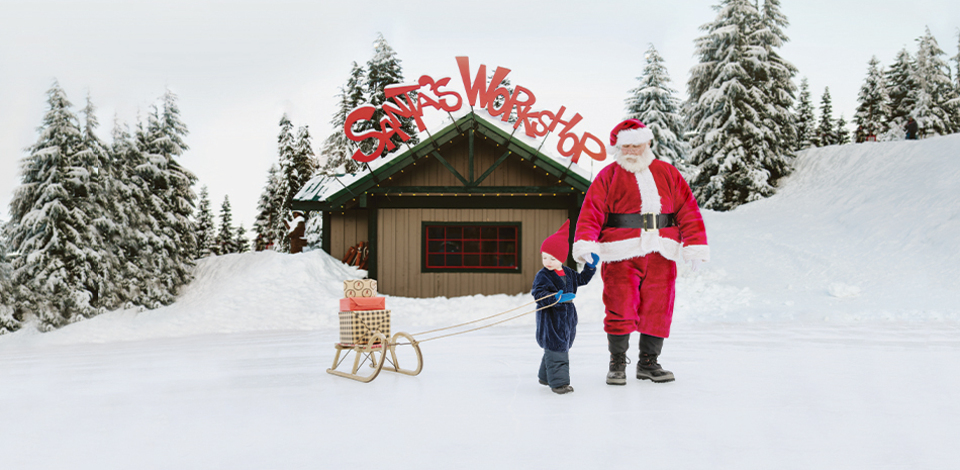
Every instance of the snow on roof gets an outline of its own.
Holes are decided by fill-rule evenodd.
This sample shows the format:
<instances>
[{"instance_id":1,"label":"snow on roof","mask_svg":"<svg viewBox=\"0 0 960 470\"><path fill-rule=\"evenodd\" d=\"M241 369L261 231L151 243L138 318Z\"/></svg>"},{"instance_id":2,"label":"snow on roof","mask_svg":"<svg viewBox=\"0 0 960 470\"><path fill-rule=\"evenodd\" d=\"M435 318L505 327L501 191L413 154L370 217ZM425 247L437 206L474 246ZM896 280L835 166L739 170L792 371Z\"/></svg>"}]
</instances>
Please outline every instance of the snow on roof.
<instances>
[{"instance_id":1,"label":"snow on roof","mask_svg":"<svg viewBox=\"0 0 960 470\"><path fill-rule=\"evenodd\" d=\"M476 117L512 136L512 140L530 147L534 150L589 182L595 174L583 166L591 158L582 154L580 163L574 164L571 158L561 156L556 150L556 137L552 135L541 138L533 138L526 135L522 124L515 130L513 124L490 116L485 112L475 112L467 106L442 118L439 124L435 126L433 132L429 129L417 134L420 142L430 139L432 134L444 129L473 112ZM326 201L337 193L359 181L370 173L392 162L407 151L392 153L384 158L378 158L363 166L363 170L354 174L318 175L311 178L295 196L296 200ZM414 146L405 143L408 152Z\"/></svg>"}]
</instances>

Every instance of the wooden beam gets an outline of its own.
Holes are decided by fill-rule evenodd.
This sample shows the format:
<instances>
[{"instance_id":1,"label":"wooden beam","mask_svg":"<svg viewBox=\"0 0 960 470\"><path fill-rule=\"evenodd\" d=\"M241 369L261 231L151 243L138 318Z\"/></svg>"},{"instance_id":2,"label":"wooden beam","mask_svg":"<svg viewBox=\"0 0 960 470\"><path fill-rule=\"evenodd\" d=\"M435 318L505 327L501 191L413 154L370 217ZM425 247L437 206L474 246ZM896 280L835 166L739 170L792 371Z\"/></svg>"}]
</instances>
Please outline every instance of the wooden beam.
<instances>
[{"instance_id":1,"label":"wooden beam","mask_svg":"<svg viewBox=\"0 0 960 470\"><path fill-rule=\"evenodd\" d=\"M475 153L474 140L474 130L470 128L468 138L468 178L470 182L470 185L475 185L474 178L474 157Z\"/></svg>"},{"instance_id":2,"label":"wooden beam","mask_svg":"<svg viewBox=\"0 0 960 470\"><path fill-rule=\"evenodd\" d=\"M429 153L439 160L441 164L447 168L454 176L462 182L464 186L469 186L469 182L445 159L436 151Z\"/></svg>"},{"instance_id":3,"label":"wooden beam","mask_svg":"<svg viewBox=\"0 0 960 470\"><path fill-rule=\"evenodd\" d=\"M512 152L508 150L490 167L480 176L480 178L473 182L470 186L477 186L487 177L498 167L503 163Z\"/></svg>"}]
</instances>

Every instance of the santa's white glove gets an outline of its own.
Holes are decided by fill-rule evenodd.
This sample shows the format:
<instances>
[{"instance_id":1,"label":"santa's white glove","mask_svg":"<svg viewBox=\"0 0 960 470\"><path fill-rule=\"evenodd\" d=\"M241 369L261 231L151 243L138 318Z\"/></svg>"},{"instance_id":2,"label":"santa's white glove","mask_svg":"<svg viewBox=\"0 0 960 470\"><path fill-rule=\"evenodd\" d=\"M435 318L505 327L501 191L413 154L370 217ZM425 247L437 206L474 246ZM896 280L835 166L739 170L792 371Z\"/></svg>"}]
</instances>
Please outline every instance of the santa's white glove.
<instances>
[{"instance_id":1,"label":"santa's white glove","mask_svg":"<svg viewBox=\"0 0 960 470\"><path fill-rule=\"evenodd\" d=\"M694 259L690 261L691 271L693 272L697 272L702 261L698 259Z\"/></svg>"}]
</instances>

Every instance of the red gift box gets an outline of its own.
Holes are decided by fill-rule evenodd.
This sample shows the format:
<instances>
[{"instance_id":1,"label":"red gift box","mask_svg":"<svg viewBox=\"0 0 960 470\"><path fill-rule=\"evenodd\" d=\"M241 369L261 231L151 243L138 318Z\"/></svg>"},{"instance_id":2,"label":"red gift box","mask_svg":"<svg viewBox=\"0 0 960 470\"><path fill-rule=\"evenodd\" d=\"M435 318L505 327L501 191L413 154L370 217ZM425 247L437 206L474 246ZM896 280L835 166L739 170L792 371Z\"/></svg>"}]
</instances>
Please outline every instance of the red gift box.
<instances>
[{"instance_id":1,"label":"red gift box","mask_svg":"<svg viewBox=\"0 0 960 470\"><path fill-rule=\"evenodd\" d=\"M340 299L340 311L353 311L376 310L385 310L385 297L351 297Z\"/></svg>"}]
</instances>

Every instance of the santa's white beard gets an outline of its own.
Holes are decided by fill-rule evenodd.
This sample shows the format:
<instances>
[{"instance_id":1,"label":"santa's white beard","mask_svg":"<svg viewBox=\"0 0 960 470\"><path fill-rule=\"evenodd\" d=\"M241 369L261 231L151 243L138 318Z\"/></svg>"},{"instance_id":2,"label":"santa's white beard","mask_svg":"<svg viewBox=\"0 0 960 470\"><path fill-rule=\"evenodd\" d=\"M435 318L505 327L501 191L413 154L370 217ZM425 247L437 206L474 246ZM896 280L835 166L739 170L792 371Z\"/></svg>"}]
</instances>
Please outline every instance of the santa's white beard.
<instances>
[{"instance_id":1,"label":"santa's white beard","mask_svg":"<svg viewBox=\"0 0 960 470\"><path fill-rule=\"evenodd\" d=\"M626 170L634 173L638 173L646 170L655 158L649 146L642 155L624 155L618 147L615 152L615 160ZM635 159L633 162L628 161L627 158Z\"/></svg>"}]
</instances>

